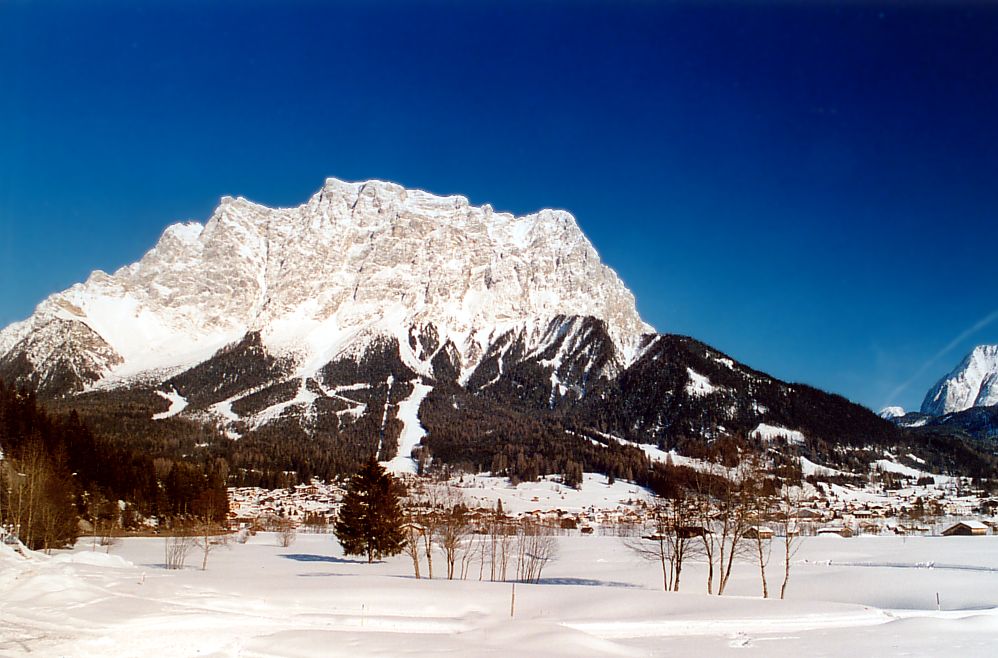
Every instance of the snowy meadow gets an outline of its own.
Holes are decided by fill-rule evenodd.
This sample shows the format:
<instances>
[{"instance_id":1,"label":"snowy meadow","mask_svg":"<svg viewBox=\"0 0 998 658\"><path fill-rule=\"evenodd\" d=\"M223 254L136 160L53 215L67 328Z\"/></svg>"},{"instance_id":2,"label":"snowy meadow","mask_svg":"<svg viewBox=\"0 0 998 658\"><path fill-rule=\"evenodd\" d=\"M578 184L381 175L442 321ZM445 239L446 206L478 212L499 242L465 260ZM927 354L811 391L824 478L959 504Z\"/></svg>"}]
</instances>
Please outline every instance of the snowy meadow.
<instances>
[{"instance_id":1,"label":"snowy meadow","mask_svg":"<svg viewBox=\"0 0 998 658\"><path fill-rule=\"evenodd\" d=\"M818 537L805 539L795 557L786 600L761 599L757 565L738 563L724 597L705 595L706 566L695 561L684 568L681 593L663 592L659 567L640 559L614 536L557 536L558 552L536 584L480 581L477 569L470 570L467 580L414 579L410 561L404 554L372 564L344 555L332 534L301 534L286 548L275 533L258 533L243 544L233 542L212 552L205 571L193 556L182 570L165 569L163 538L124 538L106 551L83 539L73 550L46 555L0 547L0 656L221 656L510 655L587 656L698 655L822 656L853 655L993 656L998 646L998 537ZM782 555L775 541L770 566L773 583L781 577Z\"/></svg>"}]
</instances>

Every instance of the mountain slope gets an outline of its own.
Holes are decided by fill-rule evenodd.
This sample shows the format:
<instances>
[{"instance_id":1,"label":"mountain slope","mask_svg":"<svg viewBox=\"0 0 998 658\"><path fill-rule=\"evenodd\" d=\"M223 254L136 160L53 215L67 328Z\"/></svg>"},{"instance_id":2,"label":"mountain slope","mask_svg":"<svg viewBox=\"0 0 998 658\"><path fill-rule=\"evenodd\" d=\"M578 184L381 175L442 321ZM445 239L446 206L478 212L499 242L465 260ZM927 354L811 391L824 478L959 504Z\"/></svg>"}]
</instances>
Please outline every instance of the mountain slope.
<instances>
[{"instance_id":1,"label":"mountain slope","mask_svg":"<svg viewBox=\"0 0 998 658\"><path fill-rule=\"evenodd\" d=\"M998 345L981 345L973 349L952 372L943 378L928 391L921 407L921 413L937 416L963 411L975 407L986 407L998 404Z\"/></svg>"},{"instance_id":2,"label":"mountain slope","mask_svg":"<svg viewBox=\"0 0 998 658\"><path fill-rule=\"evenodd\" d=\"M798 450L829 466L865 468L881 448L903 446L933 461L945 447L922 452L905 431L844 398L771 378L689 337L656 334L637 314L633 295L603 263L568 212L546 210L520 218L469 204L463 197L440 197L382 182L348 183L329 178L320 192L298 208L272 209L241 199L225 198L206 224L174 224L141 260L110 275L101 272L41 303L31 318L0 331L0 380L34 388L52 407L77 410L110 440L143 444L152 453L203 451L227 464L243 483L280 484L287 480L349 472L373 452L396 470L413 471L435 462L528 477L547 472L578 473L581 467L636 479L648 478L652 462L674 449L690 455L722 450L730 460L746 450Z\"/></svg>"},{"instance_id":3,"label":"mountain slope","mask_svg":"<svg viewBox=\"0 0 998 658\"><path fill-rule=\"evenodd\" d=\"M998 443L998 345L981 345L973 349L954 370L940 380L927 392L919 412L893 413L889 419L897 425L925 434L951 433L980 444L992 451Z\"/></svg>"}]
</instances>

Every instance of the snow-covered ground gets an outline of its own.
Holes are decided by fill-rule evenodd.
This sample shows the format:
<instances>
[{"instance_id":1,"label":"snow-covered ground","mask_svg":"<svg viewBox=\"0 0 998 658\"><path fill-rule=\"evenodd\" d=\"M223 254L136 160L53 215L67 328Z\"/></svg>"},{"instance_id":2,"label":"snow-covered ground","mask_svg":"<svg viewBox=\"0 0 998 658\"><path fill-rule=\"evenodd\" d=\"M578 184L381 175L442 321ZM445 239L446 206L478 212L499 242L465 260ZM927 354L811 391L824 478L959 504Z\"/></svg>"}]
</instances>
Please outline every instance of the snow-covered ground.
<instances>
[{"instance_id":1,"label":"snow-covered ground","mask_svg":"<svg viewBox=\"0 0 998 658\"><path fill-rule=\"evenodd\" d=\"M200 558L192 554L187 570L165 571L162 538L129 538L112 547L110 555L90 552L88 542L52 558L33 554L26 560L0 545L0 656L217 656L510 655L595 656L660 655L861 656L993 656L998 637L998 537L830 537L805 539L795 561L786 601L759 599L758 569L751 563L738 564L725 597L704 595L705 565L692 563L683 570L682 593L662 593L657 566L638 559L615 538L604 536L559 536L560 556L545 569L540 584L516 584L514 616L510 617L511 584L479 581L476 565L466 581L414 580L408 558L400 556L373 565L344 556L332 535L300 535L291 548L279 548L274 534L260 533L244 545L234 544L211 553L207 571L199 571ZM769 569L770 589L778 592L782 563L775 545Z\"/></svg>"},{"instance_id":2,"label":"snow-covered ground","mask_svg":"<svg viewBox=\"0 0 998 658\"><path fill-rule=\"evenodd\" d=\"M621 479L609 485L605 476L592 473L584 473L582 486L577 489L562 484L557 477L548 476L535 482L523 482L514 486L507 478L484 475L467 475L452 481L468 506L493 509L500 500L506 514L519 515L536 510L546 511L557 510L576 513L591 509L608 510L632 506L637 501L651 501L653 496L647 489Z\"/></svg>"},{"instance_id":3,"label":"snow-covered ground","mask_svg":"<svg viewBox=\"0 0 998 658\"><path fill-rule=\"evenodd\" d=\"M396 456L386 464L387 469L394 473L417 473L417 465L410 455L415 446L419 444L426 432L418 419L418 410L423 400L432 389L432 386L427 385L418 380L413 380L413 390L410 396L399 404L398 417L403 423L403 428L400 434Z\"/></svg>"}]
</instances>

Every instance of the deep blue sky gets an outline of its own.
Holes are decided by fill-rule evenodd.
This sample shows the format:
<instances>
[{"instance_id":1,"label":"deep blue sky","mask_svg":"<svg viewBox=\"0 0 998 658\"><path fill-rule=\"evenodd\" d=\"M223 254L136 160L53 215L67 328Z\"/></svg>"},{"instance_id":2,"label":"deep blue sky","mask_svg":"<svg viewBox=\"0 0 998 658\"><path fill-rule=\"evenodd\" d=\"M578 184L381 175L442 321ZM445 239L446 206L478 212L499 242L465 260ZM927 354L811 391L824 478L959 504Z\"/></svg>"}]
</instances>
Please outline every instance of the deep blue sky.
<instances>
[{"instance_id":1,"label":"deep blue sky","mask_svg":"<svg viewBox=\"0 0 998 658\"><path fill-rule=\"evenodd\" d=\"M5 3L0 4L0 326L27 316L39 300L101 268L110 271L140 258L170 222L207 218L220 195L241 195L270 205L298 205L327 177L385 179L521 213L551 206L571 210L602 256L635 293L641 314L660 331L690 334L763 371L837 392L875 408L890 402L916 407L926 389L976 343L998 341L998 64L998 6L886 5L798 7L786 2L770 4L539 3L278 3Z\"/></svg>"}]
</instances>

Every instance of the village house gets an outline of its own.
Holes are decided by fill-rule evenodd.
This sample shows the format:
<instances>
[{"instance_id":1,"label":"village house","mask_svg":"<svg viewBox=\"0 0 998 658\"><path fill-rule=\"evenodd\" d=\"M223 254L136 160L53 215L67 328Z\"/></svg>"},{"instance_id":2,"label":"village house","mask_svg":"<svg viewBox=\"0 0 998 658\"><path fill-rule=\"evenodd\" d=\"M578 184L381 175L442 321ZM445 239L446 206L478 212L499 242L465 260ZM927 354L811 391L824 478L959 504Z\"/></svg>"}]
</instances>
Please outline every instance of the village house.
<instances>
[{"instance_id":1,"label":"village house","mask_svg":"<svg viewBox=\"0 0 998 658\"><path fill-rule=\"evenodd\" d=\"M762 539L764 540L773 539L774 533L772 529L762 526L752 526L744 533L744 537L748 539Z\"/></svg>"},{"instance_id":2,"label":"village house","mask_svg":"<svg viewBox=\"0 0 998 658\"><path fill-rule=\"evenodd\" d=\"M942 536L979 536L988 534L988 526L979 521L962 521L954 524L942 532Z\"/></svg>"},{"instance_id":3,"label":"village house","mask_svg":"<svg viewBox=\"0 0 998 658\"><path fill-rule=\"evenodd\" d=\"M837 535L841 537L852 537L854 533L848 526L831 526L829 527L819 528L816 533L819 536Z\"/></svg>"}]
</instances>

